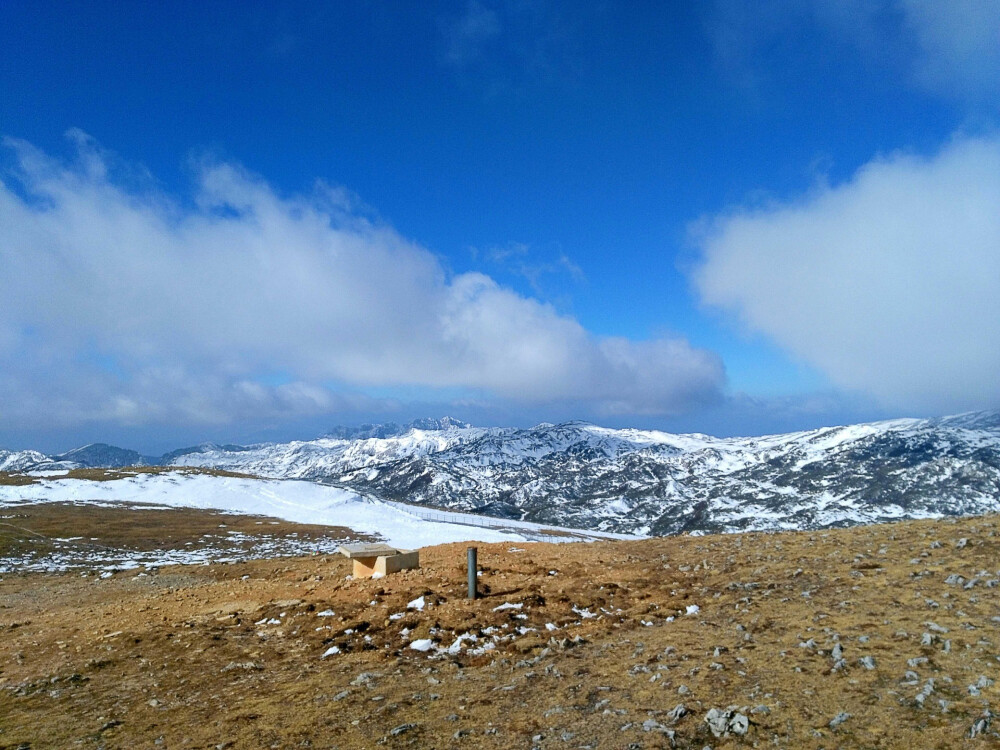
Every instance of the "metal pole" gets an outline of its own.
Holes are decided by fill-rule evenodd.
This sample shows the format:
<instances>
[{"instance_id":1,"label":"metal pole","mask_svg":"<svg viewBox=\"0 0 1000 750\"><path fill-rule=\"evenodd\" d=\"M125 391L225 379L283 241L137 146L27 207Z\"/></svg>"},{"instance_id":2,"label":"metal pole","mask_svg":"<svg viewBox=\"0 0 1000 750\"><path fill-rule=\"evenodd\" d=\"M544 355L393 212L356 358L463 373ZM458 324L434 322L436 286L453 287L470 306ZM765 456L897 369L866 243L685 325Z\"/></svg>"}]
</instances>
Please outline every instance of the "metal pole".
<instances>
[{"instance_id":1,"label":"metal pole","mask_svg":"<svg viewBox=\"0 0 1000 750\"><path fill-rule=\"evenodd\" d=\"M477 547L468 547L467 552L468 576L468 599L477 599L477 577L478 573L477 556Z\"/></svg>"}]
</instances>

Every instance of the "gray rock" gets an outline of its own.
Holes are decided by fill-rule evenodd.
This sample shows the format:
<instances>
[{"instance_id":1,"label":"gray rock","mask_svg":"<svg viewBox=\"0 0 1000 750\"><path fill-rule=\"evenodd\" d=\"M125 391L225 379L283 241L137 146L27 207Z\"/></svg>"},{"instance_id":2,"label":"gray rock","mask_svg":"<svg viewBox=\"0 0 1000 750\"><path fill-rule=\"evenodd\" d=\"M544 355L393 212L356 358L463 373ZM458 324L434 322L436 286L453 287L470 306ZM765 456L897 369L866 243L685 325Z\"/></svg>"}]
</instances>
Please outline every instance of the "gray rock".
<instances>
[{"instance_id":1,"label":"gray rock","mask_svg":"<svg viewBox=\"0 0 1000 750\"><path fill-rule=\"evenodd\" d=\"M670 723L675 723L689 712L684 704L679 704L667 713L667 717Z\"/></svg>"},{"instance_id":2,"label":"gray rock","mask_svg":"<svg viewBox=\"0 0 1000 750\"><path fill-rule=\"evenodd\" d=\"M709 710L704 720L715 738L746 734L749 728L749 719L743 714L736 711L736 706L731 706L724 710L715 708Z\"/></svg>"},{"instance_id":3,"label":"gray rock","mask_svg":"<svg viewBox=\"0 0 1000 750\"><path fill-rule=\"evenodd\" d=\"M945 579L944 583L948 585L963 585L966 579L962 576L958 574L951 574Z\"/></svg>"},{"instance_id":4,"label":"gray rock","mask_svg":"<svg viewBox=\"0 0 1000 750\"><path fill-rule=\"evenodd\" d=\"M840 661L843 657L843 649L842 645L838 641L834 646L831 652L831 656L834 661Z\"/></svg>"},{"instance_id":5,"label":"gray rock","mask_svg":"<svg viewBox=\"0 0 1000 750\"><path fill-rule=\"evenodd\" d=\"M925 700L934 692L934 680L932 678L927 680L919 693L914 697L918 705L923 706Z\"/></svg>"},{"instance_id":6,"label":"gray rock","mask_svg":"<svg viewBox=\"0 0 1000 750\"><path fill-rule=\"evenodd\" d=\"M372 687L376 678L381 676L381 673L373 672L362 672L353 679L350 684L354 686L361 686Z\"/></svg>"},{"instance_id":7,"label":"gray rock","mask_svg":"<svg viewBox=\"0 0 1000 750\"><path fill-rule=\"evenodd\" d=\"M404 723L390 730L390 736L398 736L408 732L418 727L418 724L414 723Z\"/></svg>"},{"instance_id":8,"label":"gray rock","mask_svg":"<svg viewBox=\"0 0 1000 750\"><path fill-rule=\"evenodd\" d=\"M846 721L851 718L852 714L845 712L839 712L828 724L829 728L834 729Z\"/></svg>"},{"instance_id":9,"label":"gray rock","mask_svg":"<svg viewBox=\"0 0 1000 750\"><path fill-rule=\"evenodd\" d=\"M967 736L970 738L974 738L987 732L990 728L993 716L991 712L987 709L980 718L975 721L967 732Z\"/></svg>"},{"instance_id":10,"label":"gray rock","mask_svg":"<svg viewBox=\"0 0 1000 750\"><path fill-rule=\"evenodd\" d=\"M980 695L981 690L989 687L994 684L994 681L982 674L978 679L976 683L969 685L967 689L969 695L975 697Z\"/></svg>"},{"instance_id":11,"label":"gray rock","mask_svg":"<svg viewBox=\"0 0 1000 750\"><path fill-rule=\"evenodd\" d=\"M963 537L957 540L955 544L955 549L962 549L966 547L968 543L968 539Z\"/></svg>"},{"instance_id":12,"label":"gray rock","mask_svg":"<svg viewBox=\"0 0 1000 750\"><path fill-rule=\"evenodd\" d=\"M925 664L929 661L927 657L915 657L907 660L908 666L912 668L916 668L921 665Z\"/></svg>"},{"instance_id":13,"label":"gray rock","mask_svg":"<svg viewBox=\"0 0 1000 750\"><path fill-rule=\"evenodd\" d=\"M874 670L876 667L876 663L874 657L867 655L858 660L859 662L865 669L870 670Z\"/></svg>"}]
</instances>

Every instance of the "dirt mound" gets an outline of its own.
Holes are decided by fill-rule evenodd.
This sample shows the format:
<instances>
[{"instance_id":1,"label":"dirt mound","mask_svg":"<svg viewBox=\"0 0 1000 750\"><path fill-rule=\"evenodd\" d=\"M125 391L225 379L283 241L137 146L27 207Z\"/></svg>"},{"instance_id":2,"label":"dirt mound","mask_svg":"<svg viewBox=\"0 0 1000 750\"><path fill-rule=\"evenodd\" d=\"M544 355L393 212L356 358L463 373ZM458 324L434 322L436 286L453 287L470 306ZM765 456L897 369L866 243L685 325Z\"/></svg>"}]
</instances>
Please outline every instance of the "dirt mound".
<instances>
[{"instance_id":1,"label":"dirt mound","mask_svg":"<svg viewBox=\"0 0 1000 750\"><path fill-rule=\"evenodd\" d=\"M350 561L334 555L122 572L107 578L69 574L6 575L0 585L0 748L127 747L592 747L985 747L997 741L991 712L997 707L1000 552L997 516L939 522L913 522L824 532L687 537L585 544L479 545L482 599L465 599L465 544L423 549L420 568L377 580L349 580Z\"/></svg>"}]
</instances>

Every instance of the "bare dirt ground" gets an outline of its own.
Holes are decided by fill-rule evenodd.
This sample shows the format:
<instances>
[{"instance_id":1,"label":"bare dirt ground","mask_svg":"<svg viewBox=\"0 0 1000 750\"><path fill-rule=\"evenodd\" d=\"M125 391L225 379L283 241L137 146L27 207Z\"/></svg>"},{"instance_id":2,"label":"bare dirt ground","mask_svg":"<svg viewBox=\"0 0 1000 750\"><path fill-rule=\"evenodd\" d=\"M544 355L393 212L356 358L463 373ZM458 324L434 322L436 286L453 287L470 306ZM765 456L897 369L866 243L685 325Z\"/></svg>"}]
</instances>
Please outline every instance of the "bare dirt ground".
<instances>
[{"instance_id":1,"label":"bare dirt ground","mask_svg":"<svg viewBox=\"0 0 1000 750\"><path fill-rule=\"evenodd\" d=\"M482 599L465 599L465 544L423 549L422 568L375 580L348 580L349 560L330 555L120 572L104 579L77 571L57 574L4 574L0 583L0 748L366 748L370 747L519 748L787 747L792 748L976 748L997 746L1000 720L985 719L983 711L998 710L1000 518L993 516L952 521L914 522L822 532L686 537L584 544L479 545ZM717 737L705 719L713 708L723 712L714 728L729 732ZM149 542L149 525L135 532Z\"/></svg>"}]
</instances>

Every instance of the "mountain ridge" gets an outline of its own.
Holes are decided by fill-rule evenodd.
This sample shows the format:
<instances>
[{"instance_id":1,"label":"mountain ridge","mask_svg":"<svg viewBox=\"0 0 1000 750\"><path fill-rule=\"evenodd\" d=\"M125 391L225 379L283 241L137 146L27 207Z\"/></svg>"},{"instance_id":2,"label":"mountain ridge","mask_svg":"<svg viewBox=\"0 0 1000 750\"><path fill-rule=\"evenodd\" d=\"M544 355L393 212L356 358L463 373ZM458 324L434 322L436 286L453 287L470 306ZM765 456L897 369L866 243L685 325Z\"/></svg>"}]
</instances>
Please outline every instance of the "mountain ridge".
<instances>
[{"instance_id":1,"label":"mountain ridge","mask_svg":"<svg viewBox=\"0 0 1000 750\"><path fill-rule=\"evenodd\" d=\"M719 438L701 434L674 434L654 430L612 429L578 421L524 428L472 426L454 419L418 420L408 425L360 426L346 437L326 436L312 440L242 446L208 444L164 454L162 464L223 469L266 477L312 480L336 485L376 498L515 519L612 532L661 535L726 531L832 527L891 520L975 514L1000 510L1000 411L987 411L927 419L897 419L763 436ZM75 455L100 456L101 451L77 449L57 457L0 457L0 462L30 468L30 458L49 462ZM102 453L120 458L131 453L118 449Z\"/></svg>"}]
</instances>

